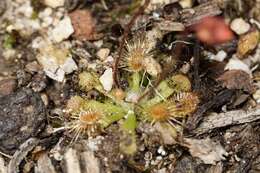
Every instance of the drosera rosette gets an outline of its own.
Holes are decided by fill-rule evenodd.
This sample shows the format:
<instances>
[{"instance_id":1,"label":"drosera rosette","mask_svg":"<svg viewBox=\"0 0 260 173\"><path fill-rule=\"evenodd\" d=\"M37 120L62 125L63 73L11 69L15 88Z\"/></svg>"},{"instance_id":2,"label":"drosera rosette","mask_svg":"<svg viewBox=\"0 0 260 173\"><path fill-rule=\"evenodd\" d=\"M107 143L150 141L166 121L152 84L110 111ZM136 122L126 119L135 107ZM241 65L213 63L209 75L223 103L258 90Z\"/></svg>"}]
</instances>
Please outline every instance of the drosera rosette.
<instances>
[{"instance_id":1,"label":"drosera rosette","mask_svg":"<svg viewBox=\"0 0 260 173\"><path fill-rule=\"evenodd\" d=\"M155 89L154 87L155 95L151 98L145 98L140 101L139 106L137 110L139 112L141 120L150 123L154 126L159 126L161 130L160 133L163 133L163 131L168 131L175 138L177 133L182 133L183 125L186 117L191 115L196 110L199 103L199 98L197 94L191 91L191 85L190 81L186 75L180 74L176 74L171 77L167 79L162 81Z\"/></svg>"},{"instance_id":2,"label":"drosera rosette","mask_svg":"<svg viewBox=\"0 0 260 173\"><path fill-rule=\"evenodd\" d=\"M177 74L173 75L169 80L168 78L168 82L171 88L174 88L175 92L187 92L191 91L191 83L189 79L186 75L182 74Z\"/></svg>"},{"instance_id":3,"label":"drosera rosette","mask_svg":"<svg viewBox=\"0 0 260 173\"><path fill-rule=\"evenodd\" d=\"M119 106L117 106L108 102L106 102L102 103L94 100L86 100L82 98L79 96L73 96L68 102L67 107L66 109L69 114L68 121L65 126L66 130L67 129L74 134L72 141L76 141L77 140L79 136L84 135L91 136L97 134L102 130L111 124L123 118L126 113L124 109Z\"/></svg>"},{"instance_id":4,"label":"drosera rosette","mask_svg":"<svg viewBox=\"0 0 260 173\"><path fill-rule=\"evenodd\" d=\"M121 152L127 155L133 155L137 150L136 128L139 121L151 123L154 126L160 126L162 131L169 131L174 139L183 128L182 124L185 117L190 115L196 110L199 99L195 93L191 92L191 84L189 78L182 74L176 74L160 82L158 86L153 86L152 82L159 73L151 73L147 66L147 62L152 62L144 60L148 58L153 58L153 48L150 48L146 38L139 37L127 43L126 51L124 57L124 66L127 70L126 74L128 83L128 88L113 88L109 92L104 89L99 79L99 75L94 72L83 71L79 75L79 84L81 91L88 92L94 89L104 96L100 101L94 100L86 100L78 96L73 97L69 100L67 108L70 114L69 121L66 126L69 131L74 133L73 141L77 140L81 135L92 136L114 123L118 123L120 134L120 142L119 144ZM154 90L153 94L141 95L150 89Z\"/></svg>"},{"instance_id":5,"label":"drosera rosette","mask_svg":"<svg viewBox=\"0 0 260 173\"><path fill-rule=\"evenodd\" d=\"M135 37L131 40L130 41L126 41L126 46L123 54L123 58L121 62L120 62L122 67L124 67L127 71L132 72L139 72L143 70L144 70L145 66L144 65L144 59L151 57L152 57L151 50L151 49L149 46L148 40L142 35L139 37Z\"/></svg>"},{"instance_id":6,"label":"drosera rosette","mask_svg":"<svg viewBox=\"0 0 260 173\"><path fill-rule=\"evenodd\" d=\"M175 123L182 125L181 121L177 120L178 118L180 119L184 118L189 115L195 111L199 102L199 99L195 93L189 92L185 92L183 93L179 93L173 96L173 97L155 104L147 106L142 108L143 110L142 112L144 120L150 122L151 124L155 124L157 122L166 122L174 126L174 122Z\"/></svg>"},{"instance_id":7,"label":"drosera rosette","mask_svg":"<svg viewBox=\"0 0 260 173\"><path fill-rule=\"evenodd\" d=\"M121 65L125 70L133 73L146 72L152 76L156 77L160 72L161 74L161 67L159 63L154 59L154 47L150 42L146 35L147 34L137 34L132 40L128 41L126 41L126 46L123 55L123 57L120 63Z\"/></svg>"}]
</instances>

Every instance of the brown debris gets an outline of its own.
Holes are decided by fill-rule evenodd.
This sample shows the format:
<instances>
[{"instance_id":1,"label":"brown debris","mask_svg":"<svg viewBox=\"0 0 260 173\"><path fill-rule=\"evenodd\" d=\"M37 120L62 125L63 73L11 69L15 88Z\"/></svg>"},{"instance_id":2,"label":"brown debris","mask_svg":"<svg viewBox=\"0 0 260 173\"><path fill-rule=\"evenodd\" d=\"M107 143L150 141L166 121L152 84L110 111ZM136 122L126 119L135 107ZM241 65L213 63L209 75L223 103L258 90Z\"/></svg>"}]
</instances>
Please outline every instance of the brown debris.
<instances>
[{"instance_id":1,"label":"brown debris","mask_svg":"<svg viewBox=\"0 0 260 173\"><path fill-rule=\"evenodd\" d=\"M230 70L228 71L227 71L218 78L217 81L218 81L223 84L221 85L229 89L241 89L247 92L251 93L254 91L254 87L252 83L252 81L249 74L241 70Z\"/></svg>"},{"instance_id":2,"label":"brown debris","mask_svg":"<svg viewBox=\"0 0 260 173\"><path fill-rule=\"evenodd\" d=\"M74 33L75 38L81 40L95 40L97 35L96 34L96 21L92 16L91 12L87 10L79 10L79 9L69 13L74 30L75 30Z\"/></svg>"},{"instance_id":3,"label":"brown debris","mask_svg":"<svg viewBox=\"0 0 260 173\"><path fill-rule=\"evenodd\" d=\"M10 79L5 79L0 81L0 96L3 96L11 94L16 88L17 87L17 83L15 79L8 78Z\"/></svg>"},{"instance_id":4,"label":"brown debris","mask_svg":"<svg viewBox=\"0 0 260 173\"><path fill-rule=\"evenodd\" d=\"M224 155L225 156L229 155L228 154L222 146L218 143L213 141L209 138L204 139L200 139L184 138L184 146L188 147L190 152L193 157L197 157L201 159L205 164L211 164L215 165L216 163L217 162L225 159Z\"/></svg>"}]
</instances>

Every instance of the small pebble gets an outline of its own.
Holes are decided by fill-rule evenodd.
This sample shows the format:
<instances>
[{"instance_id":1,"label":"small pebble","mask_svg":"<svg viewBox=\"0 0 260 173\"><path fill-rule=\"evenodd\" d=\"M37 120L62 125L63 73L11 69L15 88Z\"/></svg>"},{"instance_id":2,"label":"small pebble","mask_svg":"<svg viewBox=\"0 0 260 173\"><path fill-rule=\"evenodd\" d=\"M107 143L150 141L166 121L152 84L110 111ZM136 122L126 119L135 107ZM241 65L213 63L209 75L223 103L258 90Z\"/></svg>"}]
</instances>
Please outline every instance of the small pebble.
<instances>
[{"instance_id":1,"label":"small pebble","mask_svg":"<svg viewBox=\"0 0 260 173\"><path fill-rule=\"evenodd\" d=\"M260 35L258 30L254 30L254 31L248 33L244 35L243 35L239 38L237 50L237 54L240 59L244 58L249 54L255 49L259 42L259 39Z\"/></svg>"},{"instance_id":2,"label":"small pebble","mask_svg":"<svg viewBox=\"0 0 260 173\"><path fill-rule=\"evenodd\" d=\"M221 50L215 55L211 55L210 58L211 60L215 60L216 61L221 62L227 57L227 53L225 51Z\"/></svg>"},{"instance_id":3,"label":"small pebble","mask_svg":"<svg viewBox=\"0 0 260 173\"><path fill-rule=\"evenodd\" d=\"M52 37L54 41L59 43L60 42L68 38L74 31L71 21L69 17L65 17L64 19L60 21L56 27L52 30Z\"/></svg>"},{"instance_id":4,"label":"small pebble","mask_svg":"<svg viewBox=\"0 0 260 173\"><path fill-rule=\"evenodd\" d=\"M104 61L104 59L105 61L108 56L110 52L110 49L106 48L104 48L100 49L97 53L97 57L101 59L100 60Z\"/></svg>"},{"instance_id":5,"label":"small pebble","mask_svg":"<svg viewBox=\"0 0 260 173\"><path fill-rule=\"evenodd\" d=\"M48 106L49 102L48 97L46 93L42 93L41 96L41 98L45 106Z\"/></svg>"},{"instance_id":6,"label":"small pebble","mask_svg":"<svg viewBox=\"0 0 260 173\"><path fill-rule=\"evenodd\" d=\"M249 31L250 27L250 24L249 24L244 20L241 18L237 18L233 20L230 25L231 29L237 34L240 35L245 33Z\"/></svg>"},{"instance_id":7,"label":"small pebble","mask_svg":"<svg viewBox=\"0 0 260 173\"><path fill-rule=\"evenodd\" d=\"M191 0L180 0L179 3L180 4L182 8L191 8L193 4L193 1Z\"/></svg>"},{"instance_id":8,"label":"small pebble","mask_svg":"<svg viewBox=\"0 0 260 173\"><path fill-rule=\"evenodd\" d=\"M99 78L101 79L99 79L103 87L106 91L110 91L112 89L113 83L113 72L112 68L107 68L109 69L106 69L102 76Z\"/></svg>"},{"instance_id":9,"label":"small pebble","mask_svg":"<svg viewBox=\"0 0 260 173\"><path fill-rule=\"evenodd\" d=\"M59 7L64 6L65 2L65 0L44 0L44 4L47 6L54 8L55 8Z\"/></svg>"},{"instance_id":10,"label":"small pebble","mask_svg":"<svg viewBox=\"0 0 260 173\"><path fill-rule=\"evenodd\" d=\"M220 61L221 62L227 57L227 53L225 51L221 50L216 54L216 60Z\"/></svg>"},{"instance_id":11,"label":"small pebble","mask_svg":"<svg viewBox=\"0 0 260 173\"><path fill-rule=\"evenodd\" d=\"M247 65L237 58L236 57L232 57L226 65L225 68L225 70L242 70L246 72L251 75L252 75L252 74L249 67L247 66L249 65Z\"/></svg>"},{"instance_id":12,"label":"small pebble","mask_svg":"<svg viewBox=\"0 0 260 173\"><path fill-rule=\"evenodd\" d=\"M253 98L255 99L257 103L260 103L260 89L258 90L253 94Z\"/></svg>"}]
</instances>

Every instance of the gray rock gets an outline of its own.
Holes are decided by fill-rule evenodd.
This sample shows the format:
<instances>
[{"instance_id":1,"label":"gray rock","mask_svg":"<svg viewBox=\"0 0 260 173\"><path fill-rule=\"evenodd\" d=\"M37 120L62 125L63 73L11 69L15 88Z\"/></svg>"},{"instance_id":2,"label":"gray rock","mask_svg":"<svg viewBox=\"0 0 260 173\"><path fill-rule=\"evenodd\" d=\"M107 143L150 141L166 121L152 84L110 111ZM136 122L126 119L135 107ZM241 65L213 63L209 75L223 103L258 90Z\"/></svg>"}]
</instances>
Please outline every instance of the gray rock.
<instances>
[{"instance_id":1,"label":"gray rock","mask_svg":"<svg viewBox=\"0 0 260 173\"><path fill-rule=\"evenodd\" d=\"M14 93L6 96L0 97L0 150L6 153L12 153L26 140L31 137L35 137L44 129L46 122L46 110L43 102L41 98L40 94L34 92L30 89L22 89Z\"/></svg>"}]
</instances>

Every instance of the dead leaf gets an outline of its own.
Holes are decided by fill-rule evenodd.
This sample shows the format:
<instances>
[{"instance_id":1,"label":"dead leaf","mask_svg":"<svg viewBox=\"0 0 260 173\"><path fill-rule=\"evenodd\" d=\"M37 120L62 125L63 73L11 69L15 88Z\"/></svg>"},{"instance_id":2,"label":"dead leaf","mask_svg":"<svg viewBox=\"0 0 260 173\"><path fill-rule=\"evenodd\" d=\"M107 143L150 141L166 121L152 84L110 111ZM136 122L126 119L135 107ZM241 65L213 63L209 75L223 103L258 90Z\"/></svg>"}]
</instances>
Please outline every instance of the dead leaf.
<instances>
[{"instance_id":1,"label":"dead leaf","mask_svg":"<svg viewBox=\"0 0 260 173\"><path fill-rule=\"evenodd\" d=\"M69 14L72 24L75 31L74 34L75 38L79 39L80 40L95 40L97 35L95 31L96 27L96 20L92 17L91 13L87 10L76 10Z\"/></svg>"},{"instance_id":2,"label":"dead leaf","mask_svg":"<svg viewBox=\"0 0 260 173\"><path fill-rule=\"evenodd\" d=\"M255 49L258 43L259 39L259 32L256 30L253 31L248 33L240 37L238 44L237 53L240 59L244 58L246 54L250 53L251 51Z\"/></svg>"},{"instance_id":3,"label":"dead leaf","mask_svg":"<svg viewBox=\"0 0 260 173\"><path fill-rule=\"evenodd\" d=\"M190 149L189 150L189 151L193 157L197 157L201 159L205 164L211 164L215 165L217 161L225 160L225 157L223 157L228 155L228 154L222 146L218 143L213 141L209 138L204 139L200 139L184 138L184 146Z\"/></svg>"},{"instance_id":4,"label":"dead leaf","mask_svg":"<svg viewBox=\"0 0 260 173\"><path fill-rule=\"evenodd\" d=\"M164 144L169 145L171 145L176 144L177 132L177 130L170 125L166 123L157 123L159 122L155 123L154 128L160 133Z\"/></svg>"},{"instance_id":5,"label":"dead leaf","mask_svg":"<svg viewBox=\"0 0 260 173\"><path fill-rule=\"evenodd\" d=\"M217 81L221 82L223 87L225 87L229 89L241 89L250 93L254 92L254 90L255 90L251 79L249 74L241 70L229 70L224 73L219 77L218 77Z\"/></svg>"}]
</instances>

